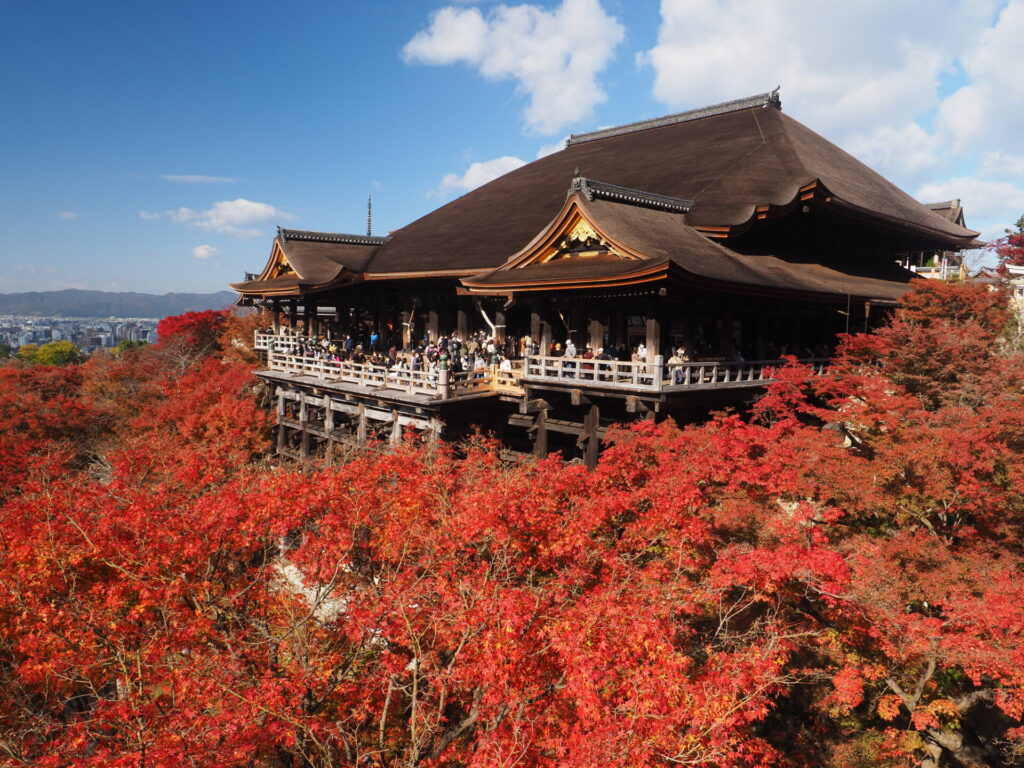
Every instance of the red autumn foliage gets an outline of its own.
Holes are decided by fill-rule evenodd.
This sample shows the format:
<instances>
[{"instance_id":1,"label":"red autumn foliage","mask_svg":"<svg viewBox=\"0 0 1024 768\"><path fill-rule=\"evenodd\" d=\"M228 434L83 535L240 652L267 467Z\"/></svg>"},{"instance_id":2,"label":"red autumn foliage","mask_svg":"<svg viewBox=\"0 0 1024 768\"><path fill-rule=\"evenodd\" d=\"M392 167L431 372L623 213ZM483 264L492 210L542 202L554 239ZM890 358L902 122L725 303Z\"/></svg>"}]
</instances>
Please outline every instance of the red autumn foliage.
<instances>
[{"instance_id":1,"label":"red autumn foliage","mask_svg":"<svg viewBox=\"0 0 1024 768\"><path fill-rule=\"evenodd\" d=\"M188 312L181 315L164 318L158 323L157 330L158 344L168 348L174 348L200 355L210 354L220 348L220 337L228 322L231 313L226 310L208 310L200 312Z\"/></svg>"},{"instance_id":2,"label":"red autumn foliage","mask_svg":"<svg viewBox=\"0 0 1024 768\"><path fill-rule=\"evenodd\" d=\"M43 471L19 473L18 491L4 500L0 569L0 762L44 766L627 766L642 765L771 766L1006 765L1016 758L1024 709L1024 498L1024 410L1020 409L1024 361L998 343L1000 310L972 291L923 285L880 333L845 338L831 373L820 377L795 364L783 369L751 419L725 414L700 427L645 423L617 431L594 473L556 458L507 466L485 440L455 451L410 443L391 454L367 455L343 465L277 466L262 462L267 421L245 367L212 354L181 366L181 357L151 348L124 365L98 359L29 388L7 384L3 408L39 410L21 429L34 440L19 467L52 458ZM104 431L88 430L94 414L104 414Z\"/></svg>"}]
</instances>

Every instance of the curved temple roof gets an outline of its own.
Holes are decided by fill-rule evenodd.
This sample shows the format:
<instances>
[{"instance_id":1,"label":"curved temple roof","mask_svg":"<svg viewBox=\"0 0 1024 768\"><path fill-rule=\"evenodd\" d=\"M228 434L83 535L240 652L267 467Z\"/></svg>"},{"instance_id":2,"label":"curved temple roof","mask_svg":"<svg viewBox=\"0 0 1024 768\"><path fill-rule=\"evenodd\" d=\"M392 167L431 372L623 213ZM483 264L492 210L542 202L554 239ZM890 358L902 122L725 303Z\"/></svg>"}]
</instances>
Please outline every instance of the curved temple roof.
<instances>
[{"instance_id":1,"label":"curved temple roof","mask_svg":"<svg viewBox=\"0 0 1024 768\"><path fill-rule=\"evenodd\" d=\"M923 205L849 154L783 113L776 91L697 110L571 137L563 150L530 163L472 191L383 238L281 229L266 267L257 280L232 286L247 295L294 295L361 279L389 279L404 276L443 276L469 278L465 284L483 286L506 261L531 243L566 203L566 181L585 173L584 201L605 226L626 232L622 241L641 243L647 257L660 256L695 276L702 272L696 258L712 245L706 235L726 242L775 210L786 210L811 195L822 205L900 234L924 249L957 249L968 245L978 233L964 228L961 220ZM832 276L813 275L827 267L811 264L768 264L773 256L745 257L720 248L713 259L722 279L768 285L784 271L791 286L801 274L825 291L839 290ZM603 210L640 195L644 204L615 214ZM851 292L864 296L881 290L885 279ZM670 226L660 221L661 215L680 220ZM745 266L726 267L739 258ZM624 267L607 264L612 272Z\"/></svg>"},{"instance_id":2,"label":"curved temple roof","mask_svg":"<svg viewBox=\"0 0 1024 768\"><path fill-rule=\"evenodd\" d=\"M483 270L496 267L531 240L564 201L566 180L582 174L612 184L694 202L686 219L696 229L742 229L754 220L758 207L786 207L798 199L801 188L818 183L832 203L875 218L880 225L900 227L933 245L953 248L971 241L977 234L932 211L844 151L782 112L776 95L764 95L572 138L563 150L530 163L472 191L391 234L393 238L374 255L369 268L372 273L438 269Z\"/></svg>"},{"instance_id":3,"label":"curved temple roof","mask_svg":"<svg viewBox=\"0 0 1024 768\"><path fill-rule=\"evenodd\" d=\"M638 190L628 201L587 196L585 189L598 186L593 182L576 180L562 210L533 241L499 268L461 281L471 292L483 293L632 284L673 276L678 280L692 284L737 286L780 295L848 295L869 299L893 300L901 296L913 274L897 266L871 277L853 274L820 264L794 263L772 255L741 255L709 239L688 224L680 211L650 204ZM551 260L552 244L567 236L581 219L600 240L600 248L583 255Z\"/></svg>"}]
</instances>

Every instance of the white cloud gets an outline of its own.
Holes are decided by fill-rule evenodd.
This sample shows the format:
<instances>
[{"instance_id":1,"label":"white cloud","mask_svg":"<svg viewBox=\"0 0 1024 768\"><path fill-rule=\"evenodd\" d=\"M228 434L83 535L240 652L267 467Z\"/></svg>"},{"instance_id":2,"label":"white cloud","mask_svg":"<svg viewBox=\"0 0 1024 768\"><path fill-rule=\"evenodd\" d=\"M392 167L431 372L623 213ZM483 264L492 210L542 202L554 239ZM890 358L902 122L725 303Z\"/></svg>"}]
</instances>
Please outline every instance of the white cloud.
<instances>
[{"instance_id":1,"label":"white cloud","mask_svg":"<svg viewBox=\"0 0 1024 768\"><path fill-rule=\"evenodd\" d=\"M980 174L987 178L1014 180L1024 180L1024 155L1012 155L999 150L985 153L981 161Z\"/></svg>"},{"instance_id":2,"label":"white cloud","mask_svg":"<svg viewBox=\"0 0 1024 768\"><path fill-rule=\"evenodd\" d=\"M655 69L654 96L674 108L696 107L769 90L780 83L785 109L835 141L873 132L881 125L906 134L908 124L940 104L940 81L954 69L958 53L990 23L993 0L861 0L855 3L808 3L791 0L661 0L662 23L657 46L640 57Z\"/></svg>"},{"instance_id":3,"label":"white cloud","mask_svg":"<svg viewBox=\"0 0 1024 768\"><path fill-rule=\"evenodd\" d=\"M244 239L257 237L263 234L261 230L254 228L253 225L273 220L287 220L294 217L269 204L239 198L234 200L217 202L210 208L204 211L183 207L164 213L168 218L176 222L188 224L201 229Z\"/></svg>"},{"instance_id":4,"label":"white cloud","mask_svg":"<svg viewBox=\"0 0 1024 768\"><path fill-rule=\"evenodd\" d=\"M884 169L908 176L933 168L939 164L942 147L939 137L929 133L916 123L911 122L899 127L882 125L867 133L858 134L851 137L845 142L845 149L871 167Z\"/></svg>"},{"instance_id":5,"label":"white cloud","mask_svg":"<svg viewBox=\"0 0 1024 768\"><path fill-rule=\"evenodd\" d=\"M952 136L955 148L959 150L990 146L994 143L1002 144L1016 154L1024 154L1024 91L1021 87L1024 66L1024 0L1011 0L1001 11L995 23L973 38L961 58L961 66L969 82L943 103L938 120L940 127Z\"/></svg>"},{"instance_id":6,"label":"white cloud","mask_svg":"<svg viewBox=\"0 0 1024 768\"><path fill-rule=\"evenodd\" d=\"M433 14L427 29L416 34L402 49L405 62L433 65L466 64L475 68L488 80L515 80L519 91L530 99L524 115L527 128L541 134L551 134L589 115L595 106L608 98L596 77L610 63L615 49L624 37L624 29L615 18L606 13L598 0L563 0L561 5L550 11L536 5L498 6L485 17L478 8L444 7Z\"/></svg>"},{"instance_id":7,"label":"white cloud","mask_svg":"<svg viewBox=\"0 0 1024 768\"><path fill-rule=\"evenodd\" d=\"M217 256L221 253L220 250L215 247L204 244L193 248L191 252L194 258L202 260L209 259Z\"/></svg>"},{"instance_id":8,"label":"white cloud","mask_svg":"<svg viewBox=\"0 0 1024 768\"><path fill-rule=\"evenodd\" d=\"M227 177L191 174L187 175L173 175L167 174L161 176L162 179L175 182L193 184L236 183L240 179L236 177Z\"/></svg>"},{"instance_id":9,"label":"white cloud","mask_svg":"<svg viewBox=\"0 0 1024 768\"><path fill-rule=\"evenodd\" d=\"M58 213L58 217L62 220L72 220L77 218L77 213L72 211L62 211Z\"/></svg>"},{"instance_id":10,"label":"white cloud","mask_svg":"<svg viewBox=\"0 0 1024 768\"><path fill-rule=\"evenodd\" d=\"M511 156L503 156L488 161L471 163L465 173L461 175L453 173L446 174L442 179L438 189L428 195L434 197L446 197L454 193L462 193L467 192L526 164L522 159Z\"/></svg>"},{"instance_id":11,"label":"white cloud","mask_svg":"<svg viewBox=\"0 0 1024 768\"><path fill-rule=\"evenodd\" d=\"M162 218L162 215L158 212L154 212L143 210L139 212L139 216L141 219L149 221L158 220Z\"/></svg>"}]
</instances>

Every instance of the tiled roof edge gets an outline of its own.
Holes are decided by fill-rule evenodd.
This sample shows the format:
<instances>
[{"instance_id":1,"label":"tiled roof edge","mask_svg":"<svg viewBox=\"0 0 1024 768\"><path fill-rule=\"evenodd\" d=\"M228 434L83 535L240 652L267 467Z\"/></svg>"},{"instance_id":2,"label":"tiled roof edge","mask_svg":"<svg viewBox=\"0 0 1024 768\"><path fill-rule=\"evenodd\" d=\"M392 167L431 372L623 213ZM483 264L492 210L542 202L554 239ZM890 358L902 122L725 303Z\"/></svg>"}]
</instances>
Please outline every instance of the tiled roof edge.
<instances>
[{"instance_id":1,"label":"tiled roof edge","mask_svg":"<svg viewBox=\"0 0 1024 768\"><path fill-rule=\"evenodd\" d=\"M301 241L363 245L380 245L389 241L390 237L384 237L338 233L332 233L278 228L278 234L283 242L291 241Z\"/></svg>"},{"instance_id":2,"label":"tiled roof edge","mask_svg":"<svg viewBox=\"0 0 1024 768\"><path fill-rule=\"evenodd\" d=\"M687 213L693 205L693 201L652 193L577 176L572 182L568 194L581 193L589 200L602 199L633 205L678 213Z\"/></svg>"},{"instance_id":3,"label":"tiled roof edge","mask_svg":"<svg viewBox=\"0 0 1024 768\"><path fill-rule=\"evenodd\" d=\"M566 147L578 144L610 137L642 131L650 129L758 107L762 108L771 106L781 110L781 101L778 87L772 91L741 99L731 101L670 115L580 134L572 134L566 141Z\"/></svg>"}]
</instances>

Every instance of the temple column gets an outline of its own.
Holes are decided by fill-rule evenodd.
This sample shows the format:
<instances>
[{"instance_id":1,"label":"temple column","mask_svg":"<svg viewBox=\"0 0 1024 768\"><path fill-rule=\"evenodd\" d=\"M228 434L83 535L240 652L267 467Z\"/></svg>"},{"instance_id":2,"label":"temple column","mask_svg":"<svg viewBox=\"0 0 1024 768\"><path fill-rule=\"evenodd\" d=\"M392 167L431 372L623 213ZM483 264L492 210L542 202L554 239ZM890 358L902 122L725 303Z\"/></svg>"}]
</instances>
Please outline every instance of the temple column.
<instances>
[{"instance_id":1,"label":"temple column","mask_svg":"<svg viewBox=\"0 0 1024 768\"><path fill-rule=\"evenodd\" d=\"M497 309L495 313L496 342L500 345L503 344L506 338L506 314L504 309Z\"/></svg>"},{"instance_id":2,"label":"temple column","mask_svg":"<svg viewBox=\"0 0 1024 768\"><path fill-rule=\"evenodd\" d=\"M648 316L646 319L646 334L645 345L647 349L647 362L653 361L655 356L660 355L661 322L660 318L656 316Z\"/></svg>"},{"instance_id":3,"label":"temple column","mask_svg":"<svg viewBox=\"0 0 1024 768\"><path fill-rule=\"evenodd\" d=\"M412 312L406 310L401 312L402 329L402 345L403 349L410 349L412 345L412 324L413 316Z\"/></svg>"},{"instance_id":4,"label":"temple column","mask_svg":"<svg viewBox=\"0 0 1024 768\"><path fill-rule=\"evenodd\" d=\"M437 297L433 294L429 294L427 298L427 312L426 331L431 341L436 343L440 336L439 329L439 319L437 307Z\"/></svg>"},{"instance_id":5,"label":"temple column","mask_svg":"<svg viewBox=\"0 0 1024 768\"><path fill-rule=\"evenodd\" d=\"M591 319L589 323L589 342L595 354L599 348L603 347L604 326L599 319Z\"/></svg>"},{"instance_id":6,"label":"temple column","mask_svg":"<svg viewBox=\"0 0 1024 768\"><path fill-rule=\"evenodd\" d=\"M296 299L291 299L289 302L289 317L290 327L293 332L296 330L298 308L298 303Z\"/></svg>"},{"instance_id":7,"label":"temple column","mask_svg":"<svg viewBox=\"0 0 1024 768\"><path fill-rule=\"evenodd\" d=\"M271 306L273 329L273 331L276 335L280 330L280 313L281 311L280 300L276 298L271 301Z\"/></svg>"},{"instance_id":8,"label":"temple column","mask_svg":"<svg viewBox=\"0 0 1024 768\"><path fill-rule=\"evenodd\" d=\"M456 332L461 340L466 341L468 334L468 321L467 312L464 304L465 300L461 297L457 297L456 324Z\"/></svg>"}]
</instances>

